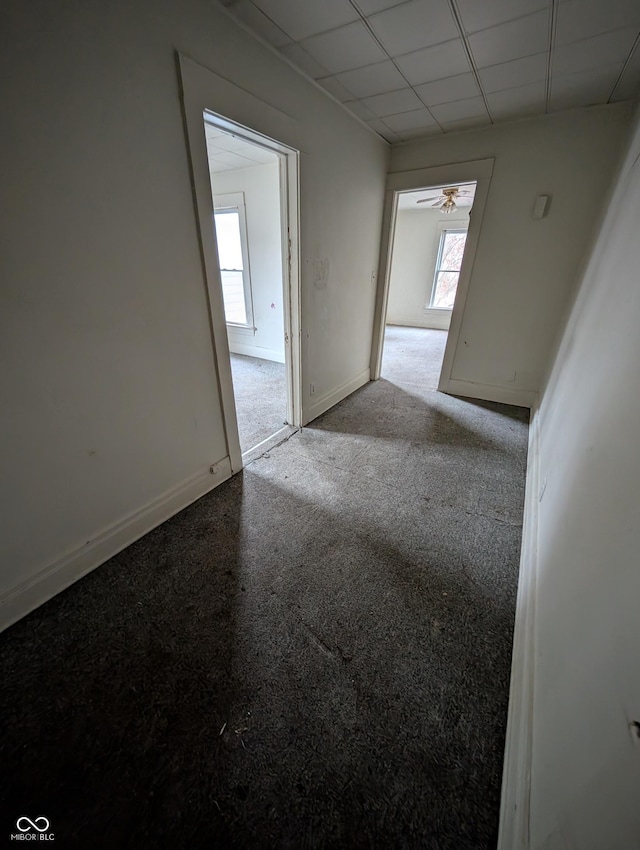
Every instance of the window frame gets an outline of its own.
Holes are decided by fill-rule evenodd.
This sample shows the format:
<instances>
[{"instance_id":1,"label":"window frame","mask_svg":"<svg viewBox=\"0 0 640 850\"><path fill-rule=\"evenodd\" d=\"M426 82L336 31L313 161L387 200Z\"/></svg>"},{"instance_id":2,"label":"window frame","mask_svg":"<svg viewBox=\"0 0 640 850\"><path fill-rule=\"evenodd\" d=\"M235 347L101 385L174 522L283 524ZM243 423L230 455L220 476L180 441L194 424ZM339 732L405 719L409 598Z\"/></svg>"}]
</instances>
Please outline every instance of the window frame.
<instances>
[{"instance_id":1,"label":"window frame","mask_svg":"<svg viewBox=\"0 0 640 850\"><path fill-rule=\"evenodd\" d=\"M463 222L442 222L440 225L440 231L438 237L438 245L434 272L428 298L425 309L430 310L438 310L451 312L454 307L438 307L433 303L436 293L438 277L441 272L458 274L458 280L456 284L456 294L460 278L461 270L449 269L445 269L441 268L441 263L445 240L448 233L465 233L465 247L462 254L466 249L466 241L468 233L468 225L465 227Z\"/></svg>"},{"instance_id":2,"label":"window frame","mask_svg":"<svg viewBox=\"0 0 640 850\"><path fill-rule=\"evenodd\" d=\"M215 215L221 214L238 213L238 220L243 267L242 271L244 298L245 303L246 323L228 322L225 314L225 322L228 327L250 330L255 334L253 303L246 218L246 207L244 197L244 192L214 195L214 228L215 226ZM221 268L218 255L218 265L221 275L221 283L222 287L222 271L236 271ZM216 232L216 249L217 247L217 230ZM223 305L224 303L224 286L223 288Z\"/></svg>"}]
</instances>

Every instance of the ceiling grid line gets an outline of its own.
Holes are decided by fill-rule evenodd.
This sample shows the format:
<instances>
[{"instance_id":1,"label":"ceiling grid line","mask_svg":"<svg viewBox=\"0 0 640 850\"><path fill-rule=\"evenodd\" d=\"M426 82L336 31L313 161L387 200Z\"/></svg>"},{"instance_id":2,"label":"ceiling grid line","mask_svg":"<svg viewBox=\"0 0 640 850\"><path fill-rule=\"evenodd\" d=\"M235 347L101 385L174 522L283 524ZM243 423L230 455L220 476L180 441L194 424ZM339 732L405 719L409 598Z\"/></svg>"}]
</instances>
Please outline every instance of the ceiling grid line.
<instances>
[{"instance_id":1,"label":"ceiling grid line","mask_svg":"<svg viewBox=\"0 0 640 850\"><path fill-rule=\"evenodd\" d=\"M492 114L481 80L471 48L469 44L464 26L455 0L448 0L449 7L459 32L461 41L466 54L477 85L491 123L495 124Z\"/></svg>"},{"instance_id":2,"label":"ceiling grid line","mask_svg":"<svg viewBox=\"0 0 640 850\"><path fill-rule=\"evenodd\" d=\"M545 114L549 112L552 84L552 77L553 61L557 28L557 17L558 11L557 0L551 0L549 27L549 35L547 60L545 82Z\"/></svg>"},{"instance_id":3,"label":"ceiling grid line","mask_svg":"<svg viewBox=\"0 0 640 850\"><path fill-rule=\"evenodd\" d=\"M616 90L620 84L627 69L631 63L640 42L640 31L639 31L627 57L623 67L620 72L614 84L608 99L606 103L610 103L615 94Z\"/></svg>"}]
</instances>

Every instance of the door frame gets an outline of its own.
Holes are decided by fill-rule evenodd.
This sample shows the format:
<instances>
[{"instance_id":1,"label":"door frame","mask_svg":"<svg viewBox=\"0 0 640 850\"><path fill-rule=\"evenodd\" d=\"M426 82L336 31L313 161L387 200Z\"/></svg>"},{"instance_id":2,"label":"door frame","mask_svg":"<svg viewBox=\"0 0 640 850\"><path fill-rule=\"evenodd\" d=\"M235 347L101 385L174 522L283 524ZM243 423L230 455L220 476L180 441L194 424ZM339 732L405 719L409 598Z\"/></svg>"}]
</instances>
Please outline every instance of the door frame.
<instances>
[{"instance_id":1,"label":"door frame","mask_svg":"<svg viewBox=\"0 0 640 850\"><path fill-rule=\"evenodd\" d=\"M243 139L276 153L279 157L285 351L285 369L287 380L287 419L292 427L300 427L302 422L300 257L299 242L300 223L299 200L299 147L293 146L298 139L297 124L293 119L195 62L189 57L178 53L178 60L184 120L190 161L192 184L205 281L218 387L228 453L233 474L244 468L239 436L223 298L215 235L214 207L204 129L205 119ZM244 123L248 115L260 127L256 130ZM288 143L275 139L275 133L287 137Z\"/></svg>"},{"instance_id":2,"label":"door frame","mask_svg":"<svg viewBox=\"0 0 640 850\"><path fill-rule=\"evenodd\" d=\"M373 333L371 363L371 380L379 380L381 373L383 351L399 194L403 192L424 190L444 185L454 185L476 182L476 189L469 224L465 248L438 387L441 392L450 392L452 371L460 334L481 227L494 165L494 158L489 158L388 174L383 215L382 235Z\"/></svg>"}]
</instances>

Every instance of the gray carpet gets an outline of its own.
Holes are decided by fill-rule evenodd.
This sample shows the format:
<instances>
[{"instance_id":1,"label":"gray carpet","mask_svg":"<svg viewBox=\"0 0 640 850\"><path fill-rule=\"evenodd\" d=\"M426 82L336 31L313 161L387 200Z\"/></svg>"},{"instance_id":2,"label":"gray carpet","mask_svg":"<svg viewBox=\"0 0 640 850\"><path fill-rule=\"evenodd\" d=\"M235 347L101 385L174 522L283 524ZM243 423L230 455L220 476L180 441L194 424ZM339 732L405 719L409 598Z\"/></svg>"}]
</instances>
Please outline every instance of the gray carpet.
<instances>
[{"instance_id":1,"label":"gray carpet","mask_svg":"<svg viewBox=\"0 0 640 850\"><path fill-rule=\"evenodd\" d=\"M527 412L521 409L451 398L420 386L434 335L424 332L424 350L411 362L387 349L384 380L369 385L0 636L1 811L3 836L14 830L17 816L48 817L59 848L427 848L431 850L478 850L495 847L497 829L526 456Z\"/></svg>"},{"instance_id":2,"label":"gray carpet","mask_svg":"<svg viewBox=\"0 0 640 850\"><path fill-rule=\"evenodd\" d=\"M284 364L253 357L231 353L231 363L241 449L245 453L286 425L286 410L287 394Z\"/></svg>"}]
</instances>

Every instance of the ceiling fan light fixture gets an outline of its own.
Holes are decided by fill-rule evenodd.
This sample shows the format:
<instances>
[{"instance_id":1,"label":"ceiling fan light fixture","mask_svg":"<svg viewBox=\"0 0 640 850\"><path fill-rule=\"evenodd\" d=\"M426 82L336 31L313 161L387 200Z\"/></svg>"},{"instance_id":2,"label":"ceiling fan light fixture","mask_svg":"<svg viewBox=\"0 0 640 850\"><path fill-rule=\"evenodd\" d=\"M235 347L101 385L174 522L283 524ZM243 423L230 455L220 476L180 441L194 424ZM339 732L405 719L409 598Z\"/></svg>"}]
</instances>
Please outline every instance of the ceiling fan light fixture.
<instances>
[{"instance_id":1,"label":"ceiling fan light fixture","mask_svg":"<svg viewBox=\"0 0 640 850\"><path fill-rule=\"evenodd\" d=\"M439 207L442 213L449 214L458 208L454 201L452 197L448 197L447 200Z\"/></svg>"}]
</instances>

